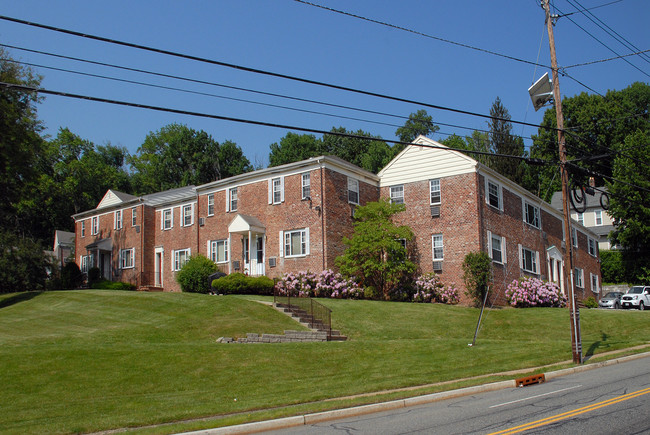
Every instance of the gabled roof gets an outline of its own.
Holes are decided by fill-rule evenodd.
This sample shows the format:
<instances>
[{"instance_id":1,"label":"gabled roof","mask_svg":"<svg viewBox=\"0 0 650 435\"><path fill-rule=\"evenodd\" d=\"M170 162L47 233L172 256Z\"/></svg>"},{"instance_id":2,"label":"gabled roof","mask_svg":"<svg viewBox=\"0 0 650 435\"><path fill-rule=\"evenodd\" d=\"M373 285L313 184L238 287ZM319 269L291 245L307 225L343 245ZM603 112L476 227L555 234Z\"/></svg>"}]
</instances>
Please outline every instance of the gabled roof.
<instances>
[{"instance_id":1,"label":"gabled roof","mask_svg":"<svg viewBox=\"0 0 650 435\"><path fill-rule=\"evenodd\" d=\"M446 146L427 137L420 135L413 143L407 146L379 172L380 186L387 186L450 176L475 172L477 165L477 161L459 152L451 150Z\"/></svg>"},{"instance_id":2,"label":"gabled roof","mask_svg":"<svg viewBox=\"0 0 650 435\"><path fill-rule=\"evenodd\" d=\"M137 199L136 196L121 192L111 189L109 189L104 196L95 209L99 209L112 206L118 204L131 201Z\"/></svg>"},{"instance_id":3,"label":"gabled roof","mask_svg":"<svg viewBox=\"0 0 650 435\"><path fill-rule=\"evenodd\" d=\"M196 195L196 188L193 184L189 186L186 186L146 195L141 197L143 201L147 204L155 207L160 205L169 204L194 198Z\"/></svg>"},{"instance_id":4,"label":"gabled roof","mask_svg":"<svg viewBox=\"0 0 650 435\"><path fill-rule=\"evenodd\" d=\"M55 233L54 248L55 252L58 246L75 246L75 232L69 232L60 230L56 230Z\"/></svg>"}]
</instances>

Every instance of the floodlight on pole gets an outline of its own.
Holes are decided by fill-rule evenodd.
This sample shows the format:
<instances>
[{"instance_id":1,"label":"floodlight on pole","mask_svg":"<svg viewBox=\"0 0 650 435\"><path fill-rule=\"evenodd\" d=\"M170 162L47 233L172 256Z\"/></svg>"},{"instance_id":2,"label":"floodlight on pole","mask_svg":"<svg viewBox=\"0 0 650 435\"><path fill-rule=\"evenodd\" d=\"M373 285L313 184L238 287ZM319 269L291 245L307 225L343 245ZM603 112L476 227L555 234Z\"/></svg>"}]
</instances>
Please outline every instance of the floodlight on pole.
<instances>
[{"instance_id":1,"label":"floodlight on pole","mask_svg":"<svg viewBox=\"0 0 650 435\"><path fill-rule=\"evenodd\" d=\"M528 91L534 106L536 112L547 103L553 99L553 93L552 84L547 72L542 77L535 82L532 86L528 88Z\"/></svg>"}]
</instances>

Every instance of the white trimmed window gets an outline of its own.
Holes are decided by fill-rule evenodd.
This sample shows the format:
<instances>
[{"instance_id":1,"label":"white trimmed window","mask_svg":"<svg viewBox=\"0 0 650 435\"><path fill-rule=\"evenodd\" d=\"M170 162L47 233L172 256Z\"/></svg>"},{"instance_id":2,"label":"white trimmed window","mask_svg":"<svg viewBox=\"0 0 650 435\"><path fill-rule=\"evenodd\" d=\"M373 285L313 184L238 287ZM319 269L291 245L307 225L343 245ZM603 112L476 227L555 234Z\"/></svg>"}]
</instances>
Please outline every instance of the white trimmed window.
<instances>
[{"instance_id":1,"label":"white trimmed window","mask_svg":"<svg viewBox=\"0 0 650 435\"><path fill-rule=\"evenodd\" d=\"M168 230L172 228L173 228L173 209L169 208L171 209L166 209L162 210L161 215L161 229L164 230Z\"/></svg>"},{"instance_id":2,"label":"white trimmed window","mask_svg":"<svg viewBox=\"0 0 650 435\"><path fill-rule=\"evenodd\" d=\"M580 224L584 225L584 213L577 213L577 220Z\"/></svg>"},{"instance_id":3,"label":"white trimmed window","mask_svg":"<svg viewBox=\"0 0 650 435\"><path fill-rule=\"evenodd\" d=\"M80 270L84 273L87 273L89 268L89 264L88 260L89 260L88 256L81 256L80 260L81 266Z\"/></svg>"},{"instance_id":4,"label":"white trimmed window","mask_svg":"<svg viewBox=\"0 0 650 435\"><path fill-rule=\"evenodd\" d=\"M136 226L137 224L137 209L136 207L132 207L131 209L132 215L132 226Z\"/></svg>"},{"instance_id":5,"label":"white trimmed window","mask_svg":"<svg viewBox=\"0 0 650 435\"><path fill-rule=\"evenodd\" d=\"M91 235L97 235L99 232L99 219L96 215L95 217L92 217L91 226Z\"/></svg>"},{"instance_id":6,"label":"white trimmed window","mask_svg":"<svg viewBox=\"0 0 650 435\"><path fill-rule=\"evenodd\" d=\"M444 258L444 253L443 234L433 234L432 237L432 249L433 261L442 261Z\"/></svg>"},{"instance_id":7,"label":"white trimmed window","mask_svg":"<svg viewBox=\"0 0 650 435\"><path fill-rule=\"evenodd\" d=\"M192 204L187 204L189 205L184 205L182 208L182 226L189 226L193 225L194 212L193 214L194 205Z\"/></svg>"},{"instance_id":8,"label":"white trimmed window","mask_svg":"<svg viewBox=\"0 0 650 435\"><path fill-rule=\"evenodd\" d=\"M172 262L172 270L177 271L181 270L184 265L189 261L191 253L190 248L186 249L178 250L173 251Z\"/></svg>"},{"instance_id":9,"label":"white trimmed window","mask_svg":"<svg viewBox=\"0 0 650 435\"><path fill-rule=\"evenodd\" d=\"M236 187L229 189L229 211L237 211L238 207L238 189L239 188Z\"/></svg>"},{"instance_id":10,"label":"white trimmed window","mask_svg":"<svg viewBox=\"0 0 650 435\"><path fill-rule=\"evenodd\" d=\"M302 199L306 199L311 197L310 188L310 174L308 171L307 173L303 173L301 177L301 195Z\"/></svg>"},{"instance_id":11,"label":"white trimmed window","mask_svg":"<svg viewBox=\"0 0 650 435\"><path fill-rule=\"evenodd\" d=\"M588 238L588 250L589 254L595 257L597 257L597 251L598 253L597 246L595 239L591 238Z\"/></svg>"},{"instance_id":12,"label":"white trimmed window","mask_svg":"<svg viewBox=\"0 0 650 435\"><path fill-rule=\"evenodd\" d=\"M539 254L537 251L533 251L520 245L519 246L519 250L520 268L526 272L533 274L540 274L539 265Z\"/></svg>"},{"instance_id":13,"label":"white trimmed window","mask_svg":"<svg viewBox=\"0 0 650 435\"><path fill-rule=\"evenodd\" d=\"M592 273L590 273L591 291L595 293L599 293L600 289L599 288L599 276Z\"/></svg>"},{"instance_id":14,"label":"white trimmed window","mask_svg":"<svg viewBox=\"0 0 650 435\"><path fill-rule=\"evenodd\" d=\"M505 237L499 236L488 231L488 252L491 259L495 262L500 264L504 264L507 262L506 251L506 241Z\"/></svg>"},{"instance_id":15,"label":"white trimmed window","mask_svg":"<svg viewBox=\"0 0 650 435\"><path fill-rule=\"evenodd\" d=\"M540 208L524 200L523 203L523 210L524 218L525 222L532 226L536 228L541 228L540 223Z\"/></svg>"},{"instance_id":16,"label":"white trimmed window","mask_svg":"<svg viewBox=\"0 0 650 435\"><path fill-rule=\"evenodd\" d=\"M395 186L391 186L390 189L390 195L391 203L396 204L404 204L404 186L402 185L397 185Z\"/></svg>"},{"instance_id":17,"label":"white trimmed window","mask_svg":"<svg viewBox=\"0 0 650 435\"><path fill-rule=\"evenodd\" d=\"M134 268L135 248L130 248L128 249L124 249L120 250L120 269L127 269Z\"/></svg>"},{"instance_id":18,"label":"white trimmed window","mask_svg":"<svg viewBox=\"0 0 650 435\"><path fill-rule=\"evenodd\" d=\"M595 225L597 226L601 226L603 225L602 212L601 210L597 210L594 212L595 216Z\"/></svg>"},{"instance_id":19,"label":"white trimmed window","mask_svg":"<svg viewBox=\"0 0 650 435\"><path fill-rule=\"evenodd\" d=\"M81 224L81 237L85 237L85 221L82 221Z\"/></svg>"},{"instance_id":20,"label":"white trimmed window","mask_svg":"<svg viewBox=\"0 0 650 435\"><path fill-rule=\"evenodd\" d=\"M214 194L209 194L207 197L207 202L208 206L207 215L209 216L213 216L214 214Z\"/></svg>"},{"instance_id":21,"label":"white trimmed window","mask_svg":"<svg viewBox=\"0 0 650 435\"><path fill-rule=\"evenodd\" d=\"M576 287L580 288L584 288L584 273L583 269L579 268L576 267L574 271L575 285Z\"/></svg>"},{"instance_id":22,"label":"white trimmed window","mask_svg":"<svg viewBox=\"0 0 650 435\"><path fill-rule=\"evenodd\" d=\"M491 180L486 178L485 188L486 194L486 200L487 204L499 210L503 210L502 191L501 186L497 183Z\"/></svg>"},{"instance_id":23,"label":"white trimmed window","mask_svg":"<svg viewBox=\"0 0 650 435\"><path fill-rule=\"evenodd\" d=\"M430 205L437 205L441 203L441 195L440 180L438 179L431 179L433 180L429 180L430 188Z\"/></svg>"},{"instance_id":24,"label":"white trimmed window","mask_svg":"<svg viewBox=\"0 0 650 435\"><path fill-rule=\"evenodd\" d=\"M268 204L279 204L284 202L284 176L268 179Z\"/></svg>"},{"instance_id":25,"label":"white trimmed window","mask_svg":"<svg viewBox=\"0 0 650 435\"><path fill-rule=\"evenodd\" d=\"M284 251L284 257L292 257L305 256L309 254L309 228L287 231L283 232L284 243L283 241Z\"/></svg>"},{"instance_id":26,"label":"white trimmed window","mask_svg":"<svg viewBox=\"0 0 650 435\"><path fill-rule=\"evenodd\" d=\"M118 230L122 229L123 223L123 215L122 210L118 210L114 212L114 229Z\"/></svg>"},{"instance_id":27,"label":"white trimmed window","mask_svg":"<svg viewBox=\"0 0 650 435\"><path fill-rule=\"evenodd\" d=\"M228 239L211 241L210 240L209 245L210 259L216 263L223 263L228 262L229 254L228 243Z\"/></svg>"},{"instance_id":28,"label":"white trimmed window","mask_svg":"<svg viewBox=\"0 0 650 435\"><path fill-rule=\"evenodd\" d=\"M348 177L348 201L353 204L359 205L359 181L353 178Z\"/></svg>"}]
</instances>

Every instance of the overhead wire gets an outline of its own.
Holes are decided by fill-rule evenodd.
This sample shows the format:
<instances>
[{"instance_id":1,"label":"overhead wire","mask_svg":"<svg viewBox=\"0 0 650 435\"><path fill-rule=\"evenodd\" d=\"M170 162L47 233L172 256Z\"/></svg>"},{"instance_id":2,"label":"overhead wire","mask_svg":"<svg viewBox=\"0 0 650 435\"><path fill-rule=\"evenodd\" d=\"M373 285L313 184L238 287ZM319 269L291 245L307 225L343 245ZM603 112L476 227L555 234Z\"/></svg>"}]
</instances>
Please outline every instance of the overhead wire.
<instances>
[{"instance_id":1,"label":"overhead wire","mask_svg":"<svg viewBox=\"0 0 650 435\"><path fill-rule=\"evenodd\" d=\"M317 129L313 128L288 125L227 116L210 114L192 111L117 100L78 94L39 88L23 85L0 82L0 87L19 90L27 92L58 96L89 101L105 103L124 106L158 111L198 117L270 127L328 135L375 141L380 140L387 143L406 145L410 145L413 143L387 139L379 139L375 137ZM453 151L468 154L485 155L508 158L525 161L530 164L539 165L546 165L544 164L556 165L557 162L523 156L510 155L479 151L453 148L442 145L416 144L421 147Z\"/></svg>"}]
</instances>

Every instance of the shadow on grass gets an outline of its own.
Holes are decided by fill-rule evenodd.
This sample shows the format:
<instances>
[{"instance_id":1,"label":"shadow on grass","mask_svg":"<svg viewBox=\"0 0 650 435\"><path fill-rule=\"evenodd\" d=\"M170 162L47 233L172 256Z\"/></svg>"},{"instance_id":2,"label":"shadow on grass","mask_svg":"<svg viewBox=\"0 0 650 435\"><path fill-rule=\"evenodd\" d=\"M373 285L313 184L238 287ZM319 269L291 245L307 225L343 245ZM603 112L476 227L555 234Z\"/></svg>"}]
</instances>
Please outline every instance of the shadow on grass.
<instances>
[{"instance_id":1,"label":"shadow on grass","mask_svg":"<svg viewBox=\"0 0 650 435\"><path fill-rule=\"evenodd\" d=\"M585 360L586 361L587 360L593 356L595 351L601 347L609 347L609 344L605 343L606 342L607 342L608 337L606 333L601 333L601 340L595 342L590 346L585 355L584 361Z\"/></svg>"},{"instance_id":2,"label":"shadow on grass","mask_svg":"<svg viewBox=\"0 0 650 435\"><path fill-rule=\"evenodd\" d=\"M32 299L42 293L41 291L31 291L27 292L18 293L14 295L4 299L0 300L0 309L8 307L18 303L27 301Z\"/></svg>"}]
</instances>

